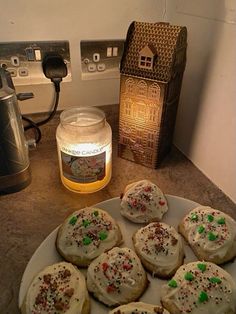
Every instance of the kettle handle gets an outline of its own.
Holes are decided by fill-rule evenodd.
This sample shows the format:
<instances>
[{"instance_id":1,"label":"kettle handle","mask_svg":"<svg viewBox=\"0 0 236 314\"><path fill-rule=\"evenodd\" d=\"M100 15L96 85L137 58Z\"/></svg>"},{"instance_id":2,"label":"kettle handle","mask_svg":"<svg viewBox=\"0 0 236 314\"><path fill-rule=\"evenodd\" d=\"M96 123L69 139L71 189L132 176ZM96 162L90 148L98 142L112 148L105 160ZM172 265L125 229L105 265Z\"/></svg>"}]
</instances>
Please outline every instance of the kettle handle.
<instances>
[{"instance_id":1,"label":"kettle handle","mask_svg":"<svg viewBox=\"0 0 236 314\"><path fill-rule=\"evenodd\" d=\"M10 72L9 72L3 68L1 66L0 69L0 76L1 88L7 89L8 88L12 89L13 91L15 90L12 80Z\"/></svg>"}]
</instances>

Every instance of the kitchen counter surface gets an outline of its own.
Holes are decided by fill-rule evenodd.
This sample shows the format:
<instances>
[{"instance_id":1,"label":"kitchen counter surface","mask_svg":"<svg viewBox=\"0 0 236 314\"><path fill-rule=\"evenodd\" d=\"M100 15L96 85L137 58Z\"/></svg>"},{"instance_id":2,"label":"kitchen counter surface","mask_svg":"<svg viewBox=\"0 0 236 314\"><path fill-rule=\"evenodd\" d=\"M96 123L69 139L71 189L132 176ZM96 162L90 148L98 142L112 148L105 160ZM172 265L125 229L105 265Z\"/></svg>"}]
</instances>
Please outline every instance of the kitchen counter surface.
<instances>
[{"instance_id":1,"label":"kitchen counter surface","mask_svg":"<svg viewBox=\"0 0 236 314\"><path fill-rule=\"evenodd\" d=\"M85 195L80 195L69 191L61 184L54 136L58 118L44 128L42 141L35 150L30 151L30 161L32 172L32 183L25 189L17 193L1 196L0 197L0 314L15 314L19 313L17 306L20 282L25 268L30 258L39 245L51 231L63 221L65 217L76 209L91 205L107 199L119 196L126 185L132 181L148 178L155 183L167 194L175 195L193 200L199 203L217 208L230 214L236 218L236 205L227 197L186 158L174 147L159 169L155 170L147 168L117 157L117 150L116 139L113 144L113 173L112 178L108 186L102 190L93 194ZM113 125L115 121L110 121L115 135L117 130ZM111 117L112 112L108 112L108 121Z\"/></svg>"}]
</instances>

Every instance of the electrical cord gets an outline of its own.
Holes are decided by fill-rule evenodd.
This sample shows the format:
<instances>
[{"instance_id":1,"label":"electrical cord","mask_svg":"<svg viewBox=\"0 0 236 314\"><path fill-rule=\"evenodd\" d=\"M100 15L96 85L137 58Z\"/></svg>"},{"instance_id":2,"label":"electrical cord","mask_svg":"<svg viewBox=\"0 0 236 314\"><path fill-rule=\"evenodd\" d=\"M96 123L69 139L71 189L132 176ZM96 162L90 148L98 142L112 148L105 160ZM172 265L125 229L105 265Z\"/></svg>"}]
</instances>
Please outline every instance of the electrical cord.
<instances>
[{"instance_id":1,"label":"electrical cord","mask_svg":"<svg viewBox=\"0 0 236 314\"><path fill-rule=\"evenodd\" d=\"M59 102L60 90L60 84L62 80L62 78L67 76L67 68L65 63L61 56L56 54L49 54L45 56L45 57L42 64L43 67L43 71L46 77L50 79L54 83L55 93L55 99L53 109L47 118L41 121L37 122L32 121L30 118L23 116L22 117L23 120L28 122L28 126L27 124L24 128L25 131L34 128L37 134L36 141L37 144L41 139L41 132L39 128L41 126L47 123L55 116L58 106Z\"/></svg>"},{"instance_id":2,"label":"electrical cord","mask_svg":"<svg viewBox=\"0 0 236 314\"><path fill-rule=\"evenodd\" d=\"M56 83L54 83L55 89L55 100L54 104L53 109L47 118L41 121L37 122L35 122L29 118L24 116L21 118L29 124L24 127L24 131L26 131L30 129L34 129L35 130L37 134L36 139L36 143L39 143L42 137L40 128L39 127L49 122L55 115L58 107L60 94L60 88L58 92L58 87L56 87Z\"/></svg>"},{"instance_id":3,"label":"electrical cord","mask_svg":"<svg viewBox=\"0 0 236 314\"><path fill-rule=\"evenodd\" d=\"M40 128L38 127L36 123L35 123L30 119L28 117L22 116L22 119L30 124L25 127L24 128L25 131L31 128L35 128L33 129L35 130L37 135L36 136L36 143L37 143L41 140L41 136L42 137Z\"/></svg>"}]
</instances>

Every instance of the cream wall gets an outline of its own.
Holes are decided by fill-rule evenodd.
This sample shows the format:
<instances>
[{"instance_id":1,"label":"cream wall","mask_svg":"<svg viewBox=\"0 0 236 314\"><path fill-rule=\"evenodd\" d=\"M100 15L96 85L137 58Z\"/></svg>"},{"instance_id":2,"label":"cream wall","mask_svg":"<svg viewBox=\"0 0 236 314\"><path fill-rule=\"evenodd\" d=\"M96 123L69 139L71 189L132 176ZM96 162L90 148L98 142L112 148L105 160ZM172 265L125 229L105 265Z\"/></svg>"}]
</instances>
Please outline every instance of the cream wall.
<instances>
[{"instance_id":1,"label":"cream wall","mask_svg":"<svg viewBox=\"0 0 236 314\"><path fill-rule=\"evenodd\" d=\"M119 79L88 81L81 81L80 53L80 40L99 39L125 39L129 24L134 20L155 22L162 19L164 12L165 4L164 0L95 0L90 1L74 0L46 0L34 1L30 0L8 1L0 0L1 15L0 24L0 41L7 41L48 40L69 40L70 46L72 69L72 83L62 83L61 92L60 109L85 105L101 105L118 103L119 99ZM23 113L46 111L50 109L53 97L53 87L49 84L18 87L16 91L32 91L35 95L35 99L26 101L20 104Z\"/></svg>"},{"instance_id":2,"label":"cream wall","mask_svg":"<svg viewBox=\"0 0 236 314\"><path fill-rule=\"evenodd\" d=\"M188 42L187 65L184 77L180 102L177 118L174 141L178 148L208 177L229 196L232 200L236 201L236 77L236 2L224 0L193 1L185 0L168 0L167 5L167 19L173 23L188 26Z\"/></svg>"}]
</instances>

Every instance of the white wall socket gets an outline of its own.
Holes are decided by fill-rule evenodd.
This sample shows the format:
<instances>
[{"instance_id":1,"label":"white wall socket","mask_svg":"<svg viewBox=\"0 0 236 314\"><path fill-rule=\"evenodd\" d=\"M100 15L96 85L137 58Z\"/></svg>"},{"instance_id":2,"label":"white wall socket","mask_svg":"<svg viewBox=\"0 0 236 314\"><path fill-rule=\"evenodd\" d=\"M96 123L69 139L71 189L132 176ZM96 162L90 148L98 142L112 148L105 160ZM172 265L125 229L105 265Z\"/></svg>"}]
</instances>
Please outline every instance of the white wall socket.
<instances>
[{"instance_id":1,"label":"white wall socket","mask_svg":"<svg viewBox=\"0 0 236 314\"><path fill-rule=\"evenodd\" d=\"M61 55L67 65L68 73L67 77L64 78L63 81L71 81L71 67L69 47L69 41L36 41L34 42L4 42L0 43L0 66L4 67L10 72L15 86L20 85L28 85L37 84L52 83L49 79L45 77L42 68L42 61L45 54L50 53L57 53Z\"/></svg>"},{"instance_id":2,"label":"white wall socket","mask_svg":"<svg viewBox=\"0 0 236 314\"><path fill-rule=\"evenodd\" d=\"M81 62L82 76L82 80L91 80L102 79L119 78L120 76L120 72L119 70L121 57L122 57L124 46L124 40L120 39L118 40L88 40L80 42L81 54Z\"/></svg>"}]
</instances>

